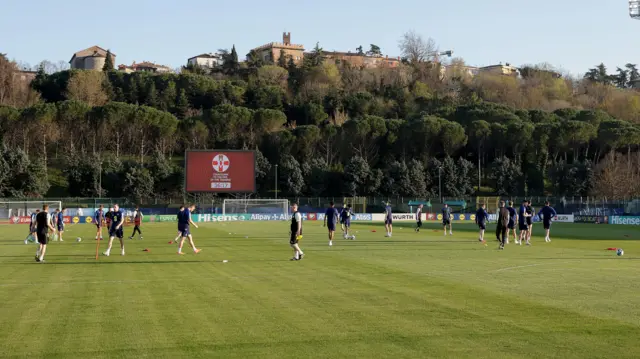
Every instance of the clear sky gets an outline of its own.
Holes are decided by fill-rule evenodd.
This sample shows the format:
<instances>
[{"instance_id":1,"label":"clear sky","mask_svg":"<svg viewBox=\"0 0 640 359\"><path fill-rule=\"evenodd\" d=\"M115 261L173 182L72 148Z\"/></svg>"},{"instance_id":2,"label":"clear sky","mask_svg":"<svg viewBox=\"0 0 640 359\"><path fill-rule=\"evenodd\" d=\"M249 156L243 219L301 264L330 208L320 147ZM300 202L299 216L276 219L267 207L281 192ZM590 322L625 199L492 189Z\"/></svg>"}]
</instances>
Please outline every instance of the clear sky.
<instances>
[{"instance_id":1,"label":"clear sky","mask_svg":"<svg viewBox=\"0 0 640 359\"><path fill-rule=\"evenodd\" d=\"M146 60L175 67L185 64L189 57L236 45L241 58L252 48L273 41L281 41L283 31L291 32L293 43L303 44L309 50L318 42L326 50L354 51L359 44L368 47L371 42L381 47L384 54L399 56L398 40L405 31L411 30L435 40L441 50L454 50L454 56L462 57L469 65L482 66L505 62L517 65L546 62L576 75L603 61L612 71L628 62L640 64L640 47L636 41L640 32L640 22L629 17L627 0L400 0L387 1L375 0L250 0L236 1L202 0L173 1L167 0L113 0L109 1L49 0L0 0L0 52L8 54L9 58L35 65L42 60L69 61L74 52L95 45L111 49L117 56L116 65Z\"/></svg>"}]
</instances>

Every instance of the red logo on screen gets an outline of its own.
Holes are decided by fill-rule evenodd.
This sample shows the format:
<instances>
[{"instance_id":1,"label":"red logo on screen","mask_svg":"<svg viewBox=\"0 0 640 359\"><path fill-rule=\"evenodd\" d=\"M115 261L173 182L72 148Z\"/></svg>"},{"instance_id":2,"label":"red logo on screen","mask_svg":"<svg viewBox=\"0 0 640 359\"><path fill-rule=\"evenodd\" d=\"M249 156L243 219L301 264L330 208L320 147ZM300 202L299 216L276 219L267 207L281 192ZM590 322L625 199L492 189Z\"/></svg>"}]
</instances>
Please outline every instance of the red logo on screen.
<instances>
[{"instance_id":1,"label":"red logo on screen","mask_svg":"<svg viewBox=\"0 0 640 359\"><path fill-rule=\"evenodd\" d=\"M213 170L219 173L222 172L226 172L230 165L230 162L227 156L223 154L217 154L213 157L212 164Z\"/></svg>"}]
</instances>

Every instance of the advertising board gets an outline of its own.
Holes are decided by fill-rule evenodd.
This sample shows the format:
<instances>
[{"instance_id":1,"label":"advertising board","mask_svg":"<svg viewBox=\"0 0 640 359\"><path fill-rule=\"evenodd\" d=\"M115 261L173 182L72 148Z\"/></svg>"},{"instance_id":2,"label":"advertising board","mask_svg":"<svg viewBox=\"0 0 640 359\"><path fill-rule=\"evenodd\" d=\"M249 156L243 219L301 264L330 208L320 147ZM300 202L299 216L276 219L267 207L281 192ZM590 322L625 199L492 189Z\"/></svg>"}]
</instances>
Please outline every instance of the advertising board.
<instances>
[{"instance_id":1,"label":"advertising board","mask_svg":"<svg viewBox=\"0 0 640 359\"><path fill-rule=\"evenodd\" d=\"M255 178L255 153L252 151L245 151L213 150L211 151L186 151L185 156L185 188L186 192L217 192L221 193L228 192L238 193L255 192L256 187Z\"/></svg>"}]
</instances>

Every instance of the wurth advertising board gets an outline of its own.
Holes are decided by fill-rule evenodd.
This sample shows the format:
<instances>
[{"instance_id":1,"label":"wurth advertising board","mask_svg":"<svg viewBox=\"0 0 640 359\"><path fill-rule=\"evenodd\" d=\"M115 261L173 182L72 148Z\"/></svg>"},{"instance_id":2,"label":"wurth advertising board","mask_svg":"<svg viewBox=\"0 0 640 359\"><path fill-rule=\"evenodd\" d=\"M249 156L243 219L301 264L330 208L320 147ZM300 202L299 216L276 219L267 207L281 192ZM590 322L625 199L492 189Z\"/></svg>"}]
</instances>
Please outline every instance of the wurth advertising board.
<instances>
[{"instance_id":1,"label":"wurth advertising board","mask_svg":"<svg viewBox=\"0 0 640 359\"><path fill-rule=\"evenodd\" d=\"M252 151L211 150L203 151L188 150L185 154L185 188L186 192L229 192L238 193L255 192L256 188L255 177L255 153Z\"/></svg>"}]
</instances>

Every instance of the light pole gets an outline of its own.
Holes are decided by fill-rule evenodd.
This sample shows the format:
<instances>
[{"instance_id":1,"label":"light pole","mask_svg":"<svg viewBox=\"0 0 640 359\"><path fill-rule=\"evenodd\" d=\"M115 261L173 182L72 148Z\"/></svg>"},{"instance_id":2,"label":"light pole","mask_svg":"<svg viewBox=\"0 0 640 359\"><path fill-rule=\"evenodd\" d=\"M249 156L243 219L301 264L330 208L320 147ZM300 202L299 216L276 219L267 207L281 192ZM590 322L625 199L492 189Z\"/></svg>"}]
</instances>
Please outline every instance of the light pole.
<instances>
[{"instance_id":1,"label":"light pole","mask_svg":"<svg viewBox=\"0 0 640 359\"><path fill-rule=\"evenodd\" d=\"M275 168L275 199L279 198L278 197L278 166L276 163Z\"/></svg>"},{"instance_id":2,"label":"light pole","mask_svg":"<svg viewBox=\"0 0 640 359\"><path fill-rule=\"evenodd\" d=\"M442 204L443 197L442 196L442 190L441 177L442 167L440 167L438 168L439 172L439 196Z\"/></svg>"},{"instance_id":3,"label":"light pole","mask_svg":"<svg viewBox=\"0 0 640 359\"><path fill-rule=\"evenodd\" d=\"M99 197L102 198L102 185L101 187L102 181L102 161L100 157L99 179Z\"/></svg>"}]
</instances>

